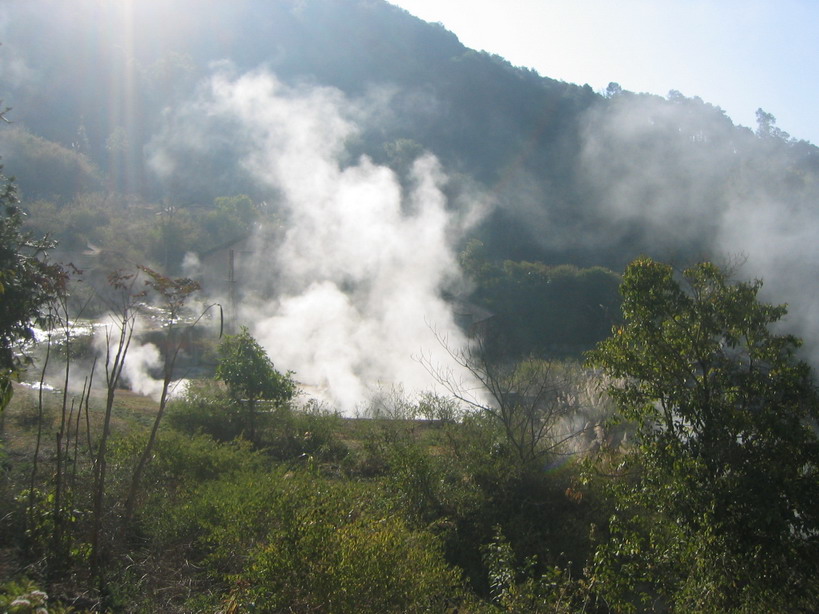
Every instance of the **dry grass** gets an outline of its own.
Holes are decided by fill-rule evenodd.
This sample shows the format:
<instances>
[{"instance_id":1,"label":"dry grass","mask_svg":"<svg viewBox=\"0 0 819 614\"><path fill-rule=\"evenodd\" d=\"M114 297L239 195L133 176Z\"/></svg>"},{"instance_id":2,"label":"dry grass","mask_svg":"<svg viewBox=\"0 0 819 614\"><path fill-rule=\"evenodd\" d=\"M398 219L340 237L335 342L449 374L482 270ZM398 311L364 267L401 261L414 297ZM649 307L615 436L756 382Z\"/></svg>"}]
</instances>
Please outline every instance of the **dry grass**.
<instances>
[{"instance_id":1,"label":"dry grass","mask_svg":"<svg viewBox=\"0 0 819 614\"><path fill-rule=\"evenodd\" d=\"M0 435L3 439L6 452L13 456L29 453L34 447L40 412L38 391L26 386L15 384L13 397L10 404L0 416ZM158 403L151 398L123 389L117 391L112 416L111 428L114 433L124 433L136 426L149 425L158 408ZM41 443L42 450L46 455L54 444L54 434L58 426L62 404L62 392L44 391L42 397L43 435ZM93 438L100 432L104 414L106 395L105 390L94 390L90 398L88 417ZM76 418L76 412L79 406L79 394L76 398L69 397L67 402L70 413L74 403L72 423ZM85 419L84 414L81 418L81 431L85 433Z\"/></svg>"}]
</instances>

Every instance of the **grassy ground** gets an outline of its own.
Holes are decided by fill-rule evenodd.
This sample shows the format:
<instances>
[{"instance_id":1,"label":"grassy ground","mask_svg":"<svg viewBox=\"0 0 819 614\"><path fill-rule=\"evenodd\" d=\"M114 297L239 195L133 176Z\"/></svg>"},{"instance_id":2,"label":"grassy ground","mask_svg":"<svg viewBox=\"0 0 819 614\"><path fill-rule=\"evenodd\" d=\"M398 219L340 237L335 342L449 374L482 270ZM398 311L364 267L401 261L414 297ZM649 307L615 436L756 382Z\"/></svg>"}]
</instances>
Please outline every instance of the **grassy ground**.
<instances>
[{"instance_id":1,"label":"grassy ground","mask_svg":"<svg viewBox=\"0 0 819 614\"><path fill-rule=\"evenodd\" d=\"M366 446L375 439L390 438L408 438L425 445L434 453L440 445L442 424L436 421L381 418L368 419L339 416L335 422L333 437L353 454L363 451ZM8 408L0 416L0 435L3 439L5 450L14 464L28 462L35 446L39 413L39 391L28 386L15 384L15 394ZM112 435L124 434L139 428L147 428L151 425L159 405L153 398L120 388L116 394L111 423ZM54 437L59 425L62 396L61 391L44 391L42 396L43 404L43 427L40 456L47 458L53 453ZM105 408L106 394L105 390L96 390L91 394L87 419L94 440L100 432ZM76 426L79 398L75 399L68 398L68 412L72 425ZM86 437L86 416L84 410L80 417L80 437Z\"/></svg>"},{"instance_id":2,"label":"grassy ground","mask_svg":"<svg viewBox=\"0 0 819 614\"><path fill-rule=\"evenodd\" d=\"M10 404L2 415L3 431L7 445L14 445L15 440L28 431L36 428L39 412L39 391L27 386L15 384L13 397ZM158 408L158 403L151 398L125 389L117 390L112 419L112 429L126 429L137 423L148 424ZM63 396L62 392L45 390L42 395L44 423L47 427L54 427L59 419ZM100 425L104 414L106 395L105 390L94 390L91 395L89 403L89 420L93 431ZM79 405L79 398L69 397L67 402L69 413L75 416Z\"/></svg>"}]
</instances>

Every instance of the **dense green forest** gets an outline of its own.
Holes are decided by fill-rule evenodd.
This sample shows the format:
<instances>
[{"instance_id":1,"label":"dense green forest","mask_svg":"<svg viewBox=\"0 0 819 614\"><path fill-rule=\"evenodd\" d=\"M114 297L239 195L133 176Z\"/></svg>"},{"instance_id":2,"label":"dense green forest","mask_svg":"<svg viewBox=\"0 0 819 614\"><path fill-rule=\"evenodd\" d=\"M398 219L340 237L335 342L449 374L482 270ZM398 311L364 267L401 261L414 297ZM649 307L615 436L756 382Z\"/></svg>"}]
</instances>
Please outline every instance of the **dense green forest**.
<instances>
[{"instance_id":1,"label":"dense green forest","mask_svg":"<svg viewBox=\"0 0 819 614\"><path fill-rule=\"evenodd\" d=\"M560 82L464 47L452 33L379 0L239 0L229 3L8 0L0 27L0 157L0 465L0 612L813 612L819 599L819 411L814 372L819 336L812 307L819 149L780 130L772 113L759 109L755 130L734 125L719 107L672 90L666 97Z\"/></svg>"}]
</instances>

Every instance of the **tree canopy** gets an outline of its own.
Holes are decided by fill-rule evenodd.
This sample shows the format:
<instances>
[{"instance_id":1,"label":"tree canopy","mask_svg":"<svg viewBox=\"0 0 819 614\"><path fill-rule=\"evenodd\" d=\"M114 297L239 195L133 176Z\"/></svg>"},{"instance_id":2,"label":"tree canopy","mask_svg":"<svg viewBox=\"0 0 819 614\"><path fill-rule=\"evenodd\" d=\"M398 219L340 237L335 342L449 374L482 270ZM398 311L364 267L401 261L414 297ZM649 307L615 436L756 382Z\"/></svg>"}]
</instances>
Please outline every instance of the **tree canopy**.
<instances>
[{"instance_id":1,"label":"tree canopy","mask_svg":"<svg viewBox=\"0 0 819 614\"><path fill-rule=\"evenodd\" d=\"M289 372L283 374L277 370L265 351L253 337L246 327L242 327L239 334L226 336L219 346L219 363L216 370L216 377L227 385L230 396L237 402L246 402L248 438L255 443L256 419L256 405L259 400L271 401L276 406L283 406L290 402L296 394L296 385Z\"/></svg>"},{"instance_id":2,"label":"tree canopy","mask_svg":"<svg viewBox=\"0 0 819 614\"><path fill-rule=\"evenodd\" d=\"M216 377L225 382L232 396L243 399L254 400L262 399L282 403L290 401L295 393L295 385L289 374L283 374L276 370L266 352L252 336L246 327L242 327L239 334L226 336L219 347L219 362L216 372Z\"/></svg>"},{"instance_id":3,"label":"tree canopy","mask_svg":"<svg viewBox=\"0 0 819 614\"><path fill-rule=\"evenodd\" d=\"M795 355L800 342L793 336L774 333L771 327L786 314L786 306L765 304L757 297L762 282L733 282L725 271L711 263L698 264L678 274L670 266L642 257L627 267L622 286L624 324L590 354L592 363L613 379L609 390L623 418L634 423L638 438L621 468L627 479L618 480L621 505L612 523L613 540L600 550L598 563L604 566L615 562L617 573L609 576L619 590L634 590L638 582L649 581L682 611L724 611L776 604L815 603L819 593L819 515L815 512L819 493L819 442L816 431L817 397L809 366Z\"/></svg>"},{"instance_id":4,"label":"tree canopy","mask_svg":"<svg viewBox=\"0 0 819 614\"><path fill-rule=\"evenodd\" d=\"M20 365L13 350L16 343L34 339L33 325L41 321L45 314L45 306L54 297L65 289L66 275L62 267L49 261L47 251L55 245L48 237L36 238L22 231L24 213L18 206L15 184L0 174L0 250L0 411L4 408L11 396L11 378Z\"/></svg>"}]
</instances>

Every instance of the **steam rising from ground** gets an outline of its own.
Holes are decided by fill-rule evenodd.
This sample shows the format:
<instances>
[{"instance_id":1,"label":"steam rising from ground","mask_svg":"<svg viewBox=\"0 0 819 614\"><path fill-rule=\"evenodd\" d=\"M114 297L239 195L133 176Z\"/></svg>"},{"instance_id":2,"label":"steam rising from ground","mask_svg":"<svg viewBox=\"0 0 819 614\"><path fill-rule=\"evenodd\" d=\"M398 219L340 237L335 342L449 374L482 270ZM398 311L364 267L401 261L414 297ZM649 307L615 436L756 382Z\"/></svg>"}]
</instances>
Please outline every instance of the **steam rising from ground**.
<instances>
[{"instance_id":1,"label":"steam rising from ground","mask_svg":"<svg viewBox=\"0 0 819 614\"><path fill-rule=\"evenodd\" d=\"M160 397L162 388L162 381L152 376L152 372L156 372L162 365L162 359L159 349L152 343L143 343L139 340L145 330L145 324L142 318L135 318L134 323L133 336L128 348L123 368L122 377L125 383L136 393L151 397L158 401ZM98 367L101 371L96 375L98 384L104 380L104 364L107 353L112 362L118 351L121 322L112 315L97 324L92 339L97 354L100 358ZM75 384L72 388L76 390L82 387Z\"/></svg>"},{"instance_id":2,"label":"steam rising from ground","mask_svg":"<svg viewBox=\"0 0 819 614\"><path fill-rule=\"evenodd\" d=\"M285 86L269 73L256 72L235 78L218 72L200 98L178 117L207 121L209 128L228 125L245 170L275 195L286 229L277 245L260 240L255 255L257 285L275 285L275 299L258 302L247 296L242 302L239 321L248 325L280 369L294 370L299 381L318 387L336 408L349 412L361 406L377 386L402 385L412 391L432 388L432 379L416 358L423 353L436 363L447 364L449 357L436 339L434 331L446 336L454 347L464 342L441 292L461 284L453 247L474 218L474 209L462 216L449 212L442 189L448 180L436 159L428 153L415 160L407 186L390 169L373 163L366 155L343 165L347 143L357 135L357 124L374 106L373 98L359 103L347 99L336 89L315 87L295 88ZM160 142L155 145L154 166L160 172L170 173L179 162L168 154L171 148ZM190 146L206 141L191 121L176 122ZM175 132L173 148L179 149L179 131Z\"/></svg>"},{"instance_id":3,"label":"steam rising from ground","mask_svg":"<svg viewBox=\"0 0 819 614\"><path fill-rule=\"evenodd\" d=\"M672 93L667 101L656 97L627 95L610 100L608 105L588 114L580 165L598 204L596 212L606 233L590 233L584 240L602 243L631 234L639 237L647 252L680 266L690 264L692 255L725 263L741 263L736 273L740 278L762 278L764 300L790 304L786 328L805 338L807 355L819 365L819 321L816 317L818 298L815 281L819 275L819 215L816 210L819 194L817 181L819 150L804 142L785 141L776 135L736 128L719 109Z\"/></svg>"},{"instance_id":4,"label":"steam rising from ground","mask_svg":"<svg viewBox=\"0 0 819 614\"><path fill-rule=\"evenodd\" d=\"M464 343L441 293L461 283L452 247L484 208L473 203L448 205L442 191L447 179L436 159L428 154L416 159L409 177L401 177L365 157L351 159L348 146L359 138L359 125L390 121L390 97L398 94L385 88L353 101L334 88L284 85L262 70L237 77L222 69L200 92L197 99L168 113L165 130L152 143L152 164L161 178L183 177L190 152L227 151L246 176L268 191L283 220L284 231L275 242L258 237L254 253L256 286L273 290L271 300L256 303L245 296L240 320L248 324L281 369L292 369L303 382L321 387L336 406L349 411L366 399L372 386L401 383L412 390L430 385L429 376L412 355L432 353L431 361L450 366L431 329L437 329L454 348ZM545 188L527 193L526 182L516 179L503 197L536 202L538 215L523 213L526 228L544 241L546 249L580 249L631 259L643 252L683 267L696 257L745 263L738 275L765 279L765 299L792 305L788 324L804 337L819 363L819 325L813 316L818 297L811 282L819 273L819 216L815 212L819 189L816 147L735 127L720 109L675 93L669 99L625 93L590 108L583 120L574 199L583 205L567 209L549 204L560 199Z\"/></svg>"}]
</instances>

